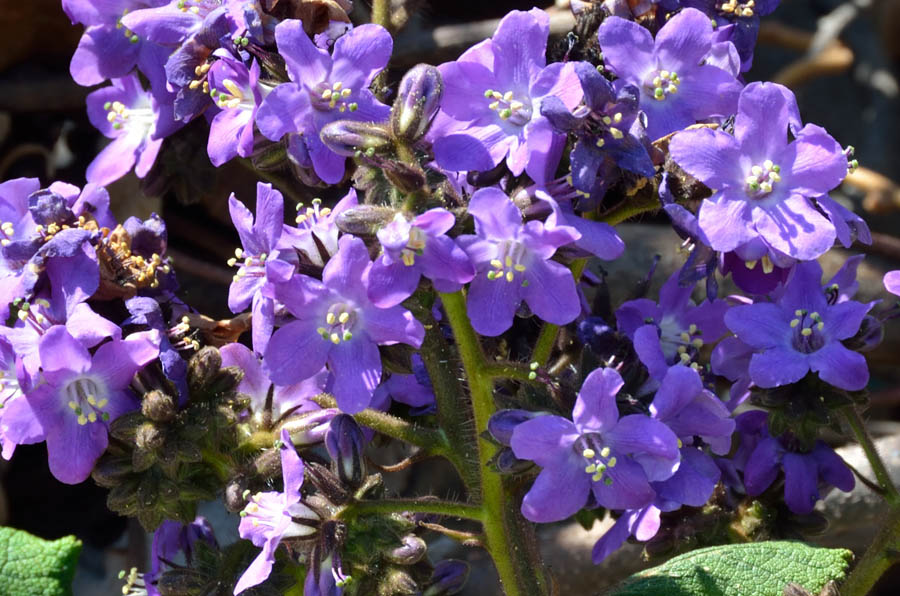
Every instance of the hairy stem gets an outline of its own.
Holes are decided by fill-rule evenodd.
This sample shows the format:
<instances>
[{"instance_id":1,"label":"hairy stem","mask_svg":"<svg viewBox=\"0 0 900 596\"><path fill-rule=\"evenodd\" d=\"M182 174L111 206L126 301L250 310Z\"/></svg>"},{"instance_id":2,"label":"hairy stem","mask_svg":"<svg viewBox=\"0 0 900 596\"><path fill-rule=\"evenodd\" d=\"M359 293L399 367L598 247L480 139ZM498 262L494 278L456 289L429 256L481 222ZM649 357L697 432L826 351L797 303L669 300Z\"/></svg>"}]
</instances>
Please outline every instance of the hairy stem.
<instances>
[{"instance_id":1,"label":"hairy stem","mask_svg":"<svg viewBox=\"0 0 900 596\"><path fill-rule=\"evenodd\" d=\"M479 500L481 492L477 446L471 412L465 400L465 392L458 378L459 360L448 344L432 315L430 309L416 303L414 315L425 325L426 334L419 352L431 380L437 406L437 416L440 428L445 432L449 446L446 457L456 468L467 488L471 499Z\"/></svg>"},{"instance_id":2,"label":"hairy stem","mask_svg":"<svg viewBox=\"0 0 900 596\"><path fill-rule=\"evenodd\" d=\"M482 493L482 519L486 548L494 561L504 591L507 596L537 596L547 593L532 527L519 514L517 504L500 475L491 470L490 462L497 450L496 446L482 437L491 416L496 410L493 398L493 378L489 370L477 336L468 319L465 299L461 291L450 294L440 294L458 348L469 385L478 443Z\"/></svg>"},{"instance_id":3,"label":"hairy stem","mask_svg":"<svg viewBox=\"0 0 900 596\"><path fill-rule=\"evenodd\" d=\"M382 499L384 500L362 501L353 502L339 512L339 517L343 519L350 519L364 515L374 515L406 512L432 514L478 521L482 519L483 515L481 506L466 503L447 501L423 499Z\"/></svg>"},{"instance_id":4,"label":"hairy stem","mask_svg":"<svg viewBox=\"0 0 900 596\"><path fill-rule=\"evenodd\" d=\"M857 441L862 448L866 457L869 462L878 483L882 490L882 494L891 507L896 509L900 508L900 493L891 478L883 461L877 451L875 444L866 429L863 421L855 406L847 406L841 410Z\"/></svg>"},{"instance_id":5,"label":"hairy stem","mask_svg":"<svg viewBox=\"0 0 900 596\"><path fill-rule=\"evenodd\" d=\"M900 560L898 553L900 549L900 509L891 507L881 525L881 529L840 588L841 596L863 596L867 595L880 577L893 565Z\"/></svg>"},{"instance_id":6,"label":"hairy stem","mask_svg":"<svg viewBox=\"0 0 900 596\"><path fill-rule=\"evenodd\" d=\"M449 453L449 447L446 436L442 431L417 425L378 410L367 409L353 415L357 422L385 435L419 447L431 454L440 455L445 455ZM323 408L337 408L335 397L323 393L311 398Z\"/></svg>"}]
</instances>

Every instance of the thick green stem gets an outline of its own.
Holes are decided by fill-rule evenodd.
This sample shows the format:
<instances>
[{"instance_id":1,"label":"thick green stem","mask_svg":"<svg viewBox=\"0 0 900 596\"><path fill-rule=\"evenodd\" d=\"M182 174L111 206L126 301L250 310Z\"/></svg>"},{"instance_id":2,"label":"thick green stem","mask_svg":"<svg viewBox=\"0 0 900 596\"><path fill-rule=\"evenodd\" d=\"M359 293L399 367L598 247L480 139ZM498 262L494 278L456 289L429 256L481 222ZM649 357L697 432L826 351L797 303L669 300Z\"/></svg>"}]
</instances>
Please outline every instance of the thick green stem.
<instances>
[{"instance_id":1,"label":"thick green stem","mask_svg":"<svg viewBox=\"0 0 900 596\"><path fill-rule=\"evenodd\" d=\"M443 336L428 307L417 302L414 308L414 315L425 325L426 333L419 353L431 379L437 406L437 416L440 428L445 432L449 446L448 452L444 454L457 470L467 488L471 500L479 500L481 492L477 447L471 411L465 399L465 393L458 377L459 366L458 359Z\"/></svg>"},{"instance_id":2,"label":"thick green stem","mask_svg":"<svg viewBox=\"0 0 900 596\"><path fill-rule=\"evenodd\" d=\"M390 8L390 0L372 0L371 22L377 25L380 25L391 32ZM383 69L375 78L371 86L375 94L380 100L384 101L387 89L387 70Z\"/></svg>"},{"instance_id":3,"label":"thick green stem","mask_svg":"<svg viewBox=\"0 0 900 596\"><path fill-rule=\"evenodd\" d=\"M449 451L449 446L445 434L439 430L416 425L386 413L371 409L367 409L352 415L359 423L385 435L420 447L428 453L436 455L446 455ZM331 396L323 393L311 398L323 408L336 408L337 404L335 399Z\"/></svg>"},{"instance_id":4,"label":"thick green stem","mask_svg":"<svg viewBox=\"0 0 900 596\"><path fill-rule=\"evenodd\" d=\"M507 489L500 475L491 470L490 462L497 451L497 446L482 437L491 416L496 410L493 398L493 379L488 367L477 336L468 319L465 299L461 291L450 294L440 294L458 348L469 385L478 443L482 493L482 519L486 548L494 561L503 589L507 596L537 596L547 593L532 526L520 517L516 501Z\"/></svg>"},{"instance_id":5,"label":"thick green stem","mask_svg":"<svg viewBox=\"0 0 900 596\"><path fill-rule=\"evenodd\" d=\"M354 502L346 506L338 515L341 519L349 519L365 515L375 515L406 512L431 514L468 519L478 521L482 519L483 515L481 506L465 503L448 501L417 499L386 499L384 500L362 501Z\"/></svg>"},{"instance_id":6,"label":"thick green stem","mask_svg":"<svg viewBox=\"0 0 900 596\"><path fill-rule=\"evenodd\" d=\"M867 595L880 577L892 566L899 561L898 554L900 550L900 509L891 506L886 518L880 525L881 529L870 546L857 563L845 582L840 587L841 596L863 596Z\"/></svg>"},{"instance_id":7,"label":"thick green stem","mask_svg":"<svg viewBox=\"0 0 900 596\"><path fill-rule=\"evenodd\" d=\"M893 508L900 508L900 493L891 478L882 460L872 439L866 430L864 422L855 406L848 406L841 410L857 441L861 446L882 491L882 495Z\"/></svg>"}]
</instances>

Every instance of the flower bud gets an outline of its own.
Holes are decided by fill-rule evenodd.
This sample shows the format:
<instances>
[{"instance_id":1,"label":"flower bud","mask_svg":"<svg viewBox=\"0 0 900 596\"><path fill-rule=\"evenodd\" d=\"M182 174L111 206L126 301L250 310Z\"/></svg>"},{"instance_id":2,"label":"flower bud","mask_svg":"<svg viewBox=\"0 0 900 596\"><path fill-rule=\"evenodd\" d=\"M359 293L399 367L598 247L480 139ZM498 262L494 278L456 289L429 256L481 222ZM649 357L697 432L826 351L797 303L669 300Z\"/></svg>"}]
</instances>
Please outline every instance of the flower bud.
<instances>
[{"instance_id":1,"label":"flower bud","mask_svg":"<svg viewBox=\"0 0 900 596\"><path fill-rule=\"evenodd\" d=\"M440 105L443 92L443 82L440 72L436 67L425 64L419 64L408 71L401 81L398 90L397 98L392 107L390 121L392 131L396 138L411 143L421 139L427 131Z\"/></svg>"},{"instance_id":2,"label":"flower bud","mask_svg":"<svg viewBox=\"0 0 900 596\"><path fill-rule=\"evenodd\" d=\"M402 544L387 551L385 555L388 560L399 565L413 565L422 559L426 553L427 549L427 545L424 540L413 534L407 534L402 539Z\"/></svg>"},{"instance_id":3,"label":"flower bud","mask_svg":"<svg viewBox=\"0 0 900 596\"><path fill-rule=\"evenodd\" d=\"M852 350L863 352L869 351L877 347L883 341L884 335L884 329L879 319L871 315L867 315L863 319L859 329L856 334L852 337L843 341L844 346Z\"/></svg>"},{"instance_id":4,"label":"flower bud","mask_svg":"<svg viewBox=\"0 0 900 596\"><path fill-rule=\"evenodd\" d=\"M421 190L426 186L427 182L424 172L416 165L407 164L399 161L391 160L385 160L380 165L385 176L391 184L404 193L409 193Z\"/></svg>"},{"instance_id":5,"label":"flower bud","mask_svg":"<svg viewBox=\"0 0 900 596\"><path fill-rule=\"evenodd\" d=\"M252 154L250 155L251 162L254 168L261 171L273 171L283 168L288 159L287 149L283 143L279 142L274 143L267 140L260 142L255 142Z\"/></svg>"},{"instance_id":6,"label":"flower bud","mask_svg":"<svg viewBox=\"0 0 900 596\"><path fill-rule=\"evenodd\" d=\"M100 458L95 465L92 471L91 475L95 482L99 485L106 488L111 488L120 484L132 471L132 463L130 458L126 457L114 457L107 455Z\"/></svg>"},{"instance_id":7,"label":"flower bud","mask_svg":"<svg viewBox=\"0 0 900 596\"><path fill-rule=\"evenodd\" d=\"M377 230L391 221L396 211L388 207L372 205L359 205L347 209L335 216L335 223L339 230L345 233L360 236L373 236Z\"/></svg>"},{"instance_id":8,"label":"flower bud","mask_svg":"<svg viewBox=\"0 0 900 596\"><path fill-rule=\"evenodd\" d=\"M147 418L155 422L167 422L173 419L177 413L177 408L176 403L173 397L159 390L154 390L144 395L142 402L141 409L142 414Z\"/></svg>"},{"instance_id":9,"label":"flower bud","mask_svg":"<svg viewBox=\"0 0 900 596\"><path fill-rule=\"evenodd\" d=\"M513 452L511 448L506 447L500 450L493 459L493 464L497 469L498 473L506 475L517 474L529 469L534 465L532 461L518 459Z\"/></svg>"},{"instance_id":10,"label":"flower bud","mask_svg":"<svg viewBox=\"0 0 900 596\"><path fill-rule=\"evenodd\" d=\"M347 120L338 120L327 124L320 130L320 138L327 147L339 155L352 156L359 151L372 154L388 150L393 146L393 140L390 134L383 126L371 123Z\"/></svg>"},{"instance_id":11,"label":"flower bud","mask_svg":"<svg viewBox=\"0 0 900 596\"><path fill-rule=\"evenodd\" d=\"M424 591L423 596L439 596L450 595L458 593L462 590L468 578L469 572L469 565L463 561L449 559L437 563L434 568L431 579L431 585Z\"/></svg>"},{"instance_id":12,"label":"flower bud","mask_svg":"<svg viewBox=\"0 0 900 596\"><path fill-rule=\"evenodd\" d=\"M157 582L156 587L161 596L199 596L205 592L211 580L207 575L189 568L176 568L164 572Z\"/></svg>"},{"instance_id":13,"label":"flower bud","mask_svg":"<svg viewBox=\"0 0 900 596\"><path fill-rule=\"evenodd\" d=\"M159 429L150 421L138 427L135 437L135 443L138 449L146 451L155 451L160 448L165 444L165 433Z\"/></svg>"},{"instance_id":14,"label":"flower bud","mask_svg":"<svg viewBox=\"0 0 900 596\"><path fill-rule=\"evenodd\" d=\"M504 409L496 412L488 421L488 430L492 437L499 443L505 446L509 446L512 434L516 426L533 418L541 413L518 409Z\"/></svg>"},{"instance_id":15,"label":"flower bud","mask_svg":"<svg viewBox=\"0 0 900 596\"><path fill-rule=\"evenodd\" d=\"M221 356L217 348L206 346L192 356L188 363L188 379L192 392L206 387L212 380L221 367L222 363Z\"/></svg>"},{"instance_id":16,"label":"flower bud","mask_svg":"<svg viewBox=\"0 0 900 596\"><path fill-rule=\"evenodd\" d=\"M282 424L281 429L286 429L289 433L294 446L298 448L319 444L323 441L331 420L340 412L335 407L307 412L297 416L293 416Z\"/></svg>"},{"instance_id":17,"label":"flower bud","mask_svg":"<svg viewBox=\"0 0 900 596\"><path fill-rule=\"evenodd\" d=\"M414 596L421 593L418 586L415 581L408 572L400 568L391 568L386 571L378 586L377 593L378 596Z\"/></svg>"},{"instance_id":18,"label":"flower bud","mask_svg":"<svg viewBox=\"0 0 900 596\"><path fill-rule=\"evenodd\" d=\"M333 461L333 467L338 477L344 485L355 489L361 485L366 473L363 452L365 445L365 439L359 426L351 416L344 414L338 414L331 422L325 437L325 445Z\"/></svg>"}]
</instances>

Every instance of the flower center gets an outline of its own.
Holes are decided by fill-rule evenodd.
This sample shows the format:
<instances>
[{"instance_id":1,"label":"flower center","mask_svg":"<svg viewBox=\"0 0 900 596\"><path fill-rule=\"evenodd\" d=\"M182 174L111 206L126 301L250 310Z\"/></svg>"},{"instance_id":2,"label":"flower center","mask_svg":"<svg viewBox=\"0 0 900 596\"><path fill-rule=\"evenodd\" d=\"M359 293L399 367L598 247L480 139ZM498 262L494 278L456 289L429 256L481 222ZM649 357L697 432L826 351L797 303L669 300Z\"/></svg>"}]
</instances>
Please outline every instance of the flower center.
<instances>
[{"instance_id":1,"label":"flower center","mask_svg":"<svg viewBox=\"0 0 900 596\"><path fill-rule=\"evenodd\" d=\"M321 207L322 202L320 198L314 198L312 201L312 207L307 207L303 210L303 203L298 203L297 208L298 214L295 219L296 224L304 224L305 228L310 228L314 226L331 213L331 209L327 207Z\"/></svg>"},{"instance_id":2,"label":"flower center","mask_svg":"<svg viewBox=\"0 0 900 596\"><path fill-rule=\"evenodd\" d=\"M794 312L796 318L790 321L790 326L793 331L792 338L792 347L798 351L807 354L815 352L824 346L826 342L823 332L825 326L819 313L815 312L809 313L803 309L799 309Z\"/></svg>"},{"instance_id":3,"label":"flower center","mask_svg":"<svg viewBox=\"0 0 900 596\"><path fill-rule=\"evenodd\" d=\"M61 394L70 408L77 416L78 425L97 422L98 418L108 422L110 415L104 409L108 404L108 393L104 383L95 377L85 376L79 376L65 384L61 390Z\"/></svg>"},{"instance_id":4,"label":"flower center","mask_svg":"<svg viewBox=\"0 0 900 596\"><path fill-rule=\"evenodd\" d=\"M669 95L673 95L677 93L681 82L676 72L663 69L659 69L650 73L645 80L645 86L650 92L654 99L661 101L666 99Z\"/></svg>"},{"instance_id":5,"label":"flower center","mask_svg":"<svg viewBox=\"0 0 900 596\"><path fill-rule=\"evenodd\" d=\"M497 112L500 119L521 126L530 121L532 114L532 108L529 102L524 102L514 99L514 95L512 91L508 91L504 93L489 89L484 92L484 97L490 101L489 106L490 109Z\"/></svg>"},{"instance_id":6,"label":"flower center","mask_svg":"<svg viewBox=\"0 0 900 596\"><path fill-rule=\"evenodd\" d=\"M726 0L726 1L716 4L716 9L724 16L744 17L746 18L753 17L755 13L755 0L748 0L745 2L741 3L736 0Z\"/></svg>"},{"instance_id":7,"label":"flower center","mask_svg":"<svg viewBox=\"0 0 900 596\"><path fill-rule=\"evenodd\" d=\"M245 508L241 511L240 517L249 517L254 528L261 528L264 536L284 524L283 518L289 518L290 522L279 534L281 538L289 538L307 536L316 533L321 521L318 515L303 503L297 502L285 507L283 494L274 492L255 493Z\"/></svg>"},{"instance_id":8,"label":"flower center","mask_svg":"<svg viewBox=\"0 0 900 596\"><path fill-rule=\"evenodd\" d=\"M345 88L341 81L331 84L327 82L322 82L316 85L311 92L311 98L313 107L322 111L327 111L337 109L341 114L347 111L354 112L359 108L356 102L348 101L353 93L352 88Z\"/></svg>"},{"instance_id":9,"label":"flower center","mask_svg":"<svg viewBox=\"0 0 900 596\"><path fill-rule=\"evenodd\" d=\"M103 106L107 113L107 119L115 130L129 129L134 130L141 130L145 133L149 132L155 125L156 118L148 102L145 102L146 105L129 108L119 101L108 101Z\"/></svg>"},{"instance_id":10,"label":"flower center","mask_svg":"<svg viewBox=\"0 0 900 596\"><path fill-rule=\"evenodd\" d=\"M177 8L183 12L189 12L204 18L210 12L222 4L220 0L179 0L176 4Z\"/></svg>"},{"instance_id":11,"label":"flower center","mask_svg":"<svg viewBox=\"0 0 900 596\"><path fill-rule=\"evenodd\" d=\"M129 9L124 9L121 17L117 19L116 26L117 29L122 30L123 35L132 43L137 43L140 38L130 30L122 25L121 18L125 16L129 13Z\"/></svg>"},{"instance_id":12,"label":"flower center","mask_svg":"<svg viewBox=\"0 0 900 596\"><path fill-rule=\"evenodd\" d=\"M524 273L527 269L526 261L528 257L528 252L524 245L518 242L511 240L505 240L498 244L498 252L496 257L489 262L492 269L488 270L487 277L490 281L504 279L508 282L513 282L519 277L524 277ZM527 287L529 283L527 279L522 279L521 283L523 287Z\"/></svg>"},{"instance_id":13,"label":"flower center","mask_svg":"<svg viewBox=\"0 0 900 596\"><path fill-rule=\"evenodd\" d=\"M409 239L405 248L401 249L401 258L404 265L409 266L415 265L415 255L421 255L426 245L426 233L416 226L411 226L409 232Z\"/></svg>"},{"instance_id":14,"label":"flower center","mask_svg":"<svg viewBox=\"0 0 900 596\"><path fill-rule=\"evenodd\" d=\"M599 137L596 143L596 147L603 147L606 143L606 137L608 136L615 140L619 140L623 138L624 134L621 129L613 125L618 125L623 121L623 116L621 112L615 112L612 116L606 115L596 115L592 118L596 124L596 133Z\"/></svg>"},{"instance_id":15,"label":"flower center","mask_svg":"<svg viewBox=\"0 0 900 596\"><path fill-rule=\"evenodd\" d=\"M317 333L327 340L336 345L344 341L349 341L353 338L352 330L358 318L356 309L350 305L343 303L336 303L329 308L325 316L325 325L317 328Z\"/></svg>"},{"instance_id":16,"label":"flower center","mask_svg":"<svg viewBox=\"0 0 900 596\"><path fill-rule=\"evenodd\" d=\"M232 277L235 282L244 277L261 277L265 275L265 263L269 257L268 253L262 253L259 255L251 255L240 248L236 248L234 252L235 256L227 260L228 267L239 266L237 273Z\"/></svg>"},{"instance_id":17,"label":"flower center","mask_svg":"<svg viewBox=\"0 0 900 596\"><path fill-rule=\"evenodd\" d=\"M661 347L666 358L671 360L676 357L683 364L696 369L699 365L694 361L699 354L699 350L703 347L702 330L692 323L685 330L673 316L667 316L659 323Z\"/></svg>"},{"instance_id":18,"label":"flower center","mask_svg":"<svg viewBox=\"0 0 900 596\"><path fill-rule=\"evenodd\" d=\"M607 471L617 465L617 458L613 455L610 447L603 444L601 435L597 433L588 433L583 435L574 443L573 448L579 456L583 457L587 463L584 469L585 473L590 475L593 482L603 481L607 486L613 484L613 479L609 476L604 476Z\"/></svg>"},{"instance_id":19,"label":"flower center","mask_svg":"<svg viewBox=\"0 0 900 596\"><path fill-rule=\"evenodd\" d=\"M222 81L222 85L225 89L224 91L219 89L213 88L209 92L220 109L242 108L252 110L255 106L255 99L252 92L249 87L242 89L232 80L227 78Z\"/></svg>"},{"instance_id":20,"label":"flower center","mask_svg":"<svg viewBox=\"0 0 900 596\"><path fill-rule=\"evenodd\" d=\"M755 165L751 167L750 172L746 179L748 193L755 198L760 198L772 192L775 183L781 181L780 171L781 167L767 159L760 165Z\"/></svg>"}]
</instances>

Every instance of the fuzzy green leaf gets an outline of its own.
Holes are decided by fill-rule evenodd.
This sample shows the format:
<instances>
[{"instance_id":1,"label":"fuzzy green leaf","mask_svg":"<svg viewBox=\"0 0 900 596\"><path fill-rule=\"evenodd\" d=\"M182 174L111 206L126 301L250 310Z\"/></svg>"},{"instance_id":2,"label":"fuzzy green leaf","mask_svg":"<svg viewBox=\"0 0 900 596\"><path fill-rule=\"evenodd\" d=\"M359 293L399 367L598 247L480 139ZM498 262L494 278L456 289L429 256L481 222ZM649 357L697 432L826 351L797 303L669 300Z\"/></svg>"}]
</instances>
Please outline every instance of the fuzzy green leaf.
<instances>
[{"instance_id":1,"label":"fuzzy green leaf","mask_svg":"<svg viewBox=\"0 0 900 596\"><path fill-rule=\"evenodd\" d=\"M812 547L801 542L774 541L712 547L695 550L672 559L664 564L633 575L611 592L609 596L656 596L663 594L670 596L782 596L785 586L792 581L816 595L829 580L841 581L853 556L850 550Z\"/></svg>"},{"instance_id":2,"label":"fuzzy green leaf","mask_svg":"<svg viewBox=\"0 0 900 596\"><path fill-rule=\"evenodd\" d=\"M66 596L71 594L71 586L82 544L72 535L53 541L48 541L31 535L24 531L6 527L0 527L0 594L8 596Z\"/></svg>"}]
</instances>

